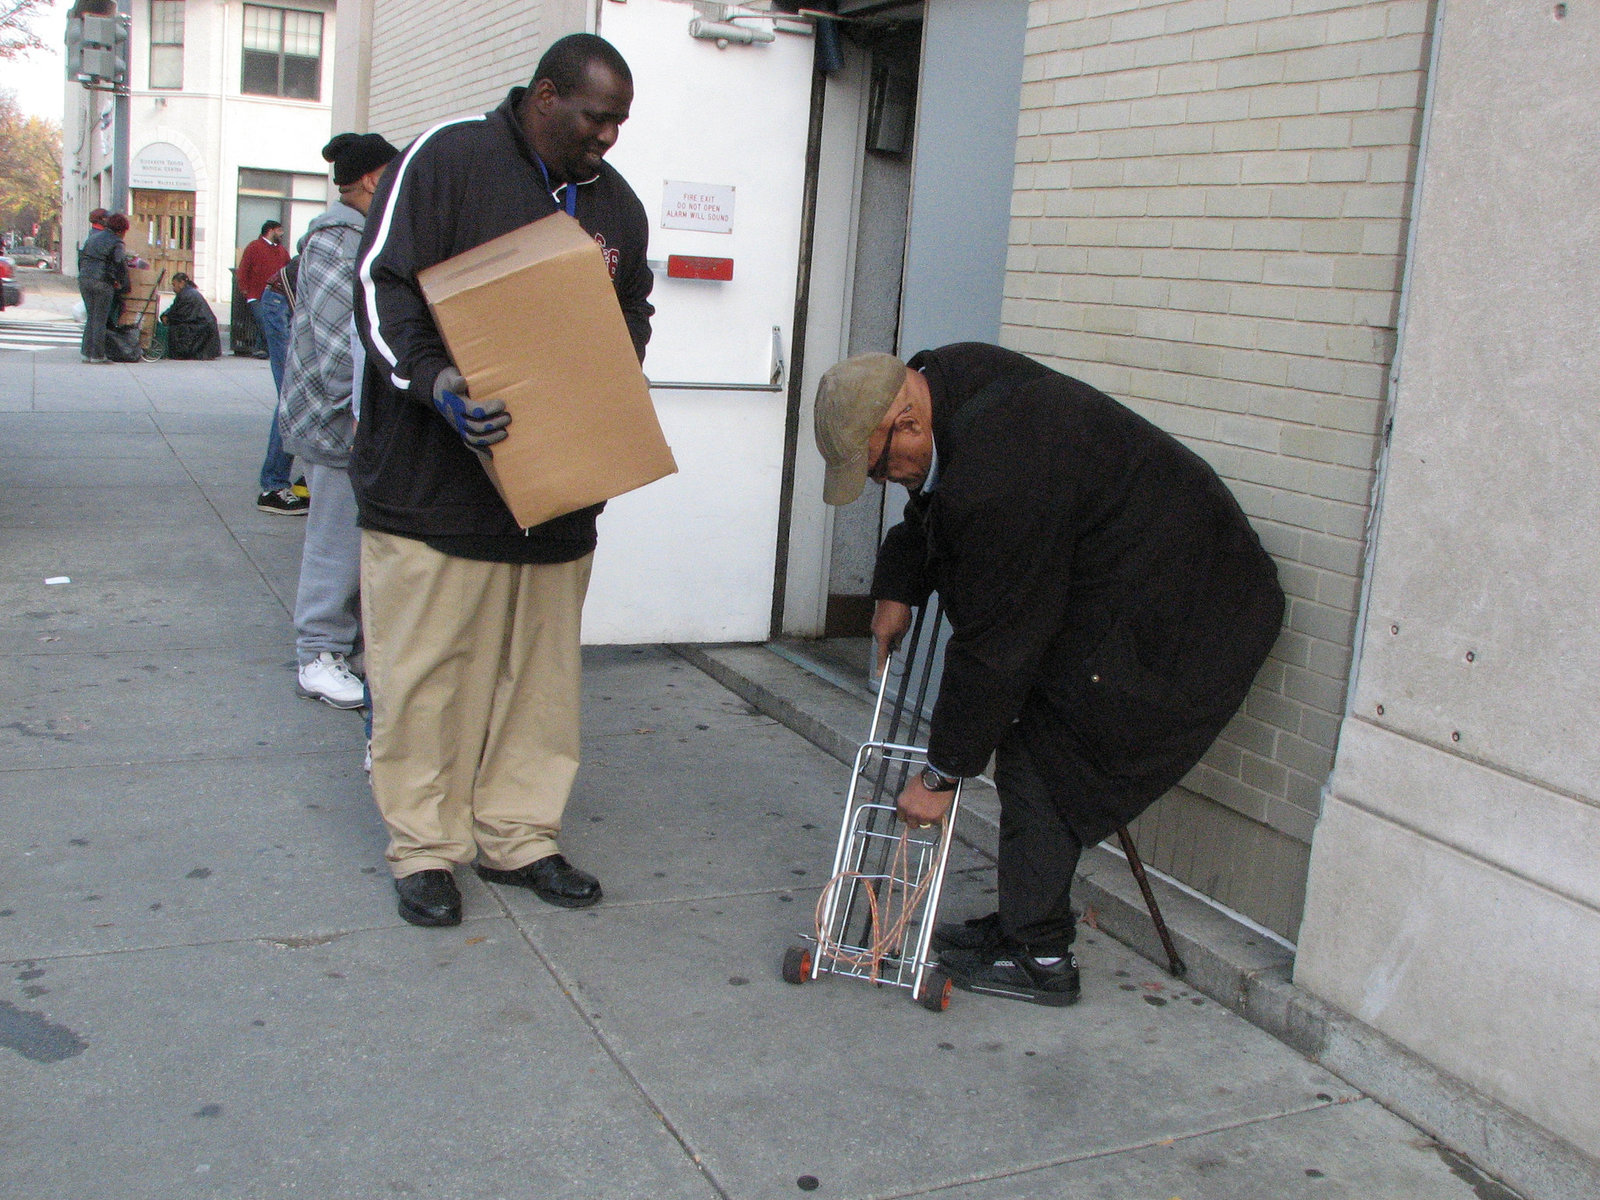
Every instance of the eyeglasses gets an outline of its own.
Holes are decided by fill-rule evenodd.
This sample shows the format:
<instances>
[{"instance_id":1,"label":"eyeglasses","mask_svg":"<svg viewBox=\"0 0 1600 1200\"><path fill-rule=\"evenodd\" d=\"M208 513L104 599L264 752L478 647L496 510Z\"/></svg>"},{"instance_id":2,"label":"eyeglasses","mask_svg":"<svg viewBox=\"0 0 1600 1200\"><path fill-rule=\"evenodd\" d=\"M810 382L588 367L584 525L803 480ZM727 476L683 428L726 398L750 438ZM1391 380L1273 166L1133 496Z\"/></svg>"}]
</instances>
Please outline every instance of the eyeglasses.
<instances>
[{"instance_id":1,"label":"eyeglasses","mask_svg":"<svg viewBox=\"0 0 1600 1200\"><path fill-rule=\"evenodd\" d=\"M894 426L891 425L882 450L875 462L869 467L868 476L872 481L881 483L885 480L894 433Z\"/></svg>"},{"instance_id":2,"label":"eyeglasses","mask_svg":"<svg viewBox=\"0 0 1600 1200\"><path fill-rule=\"evenodd\" d=\"M868 474L869 479L881 483L886 479L893 439L899 417L910 411L909 404L902 412L896 415L894 423L891 423L882 451L869 469Z\"/></svg>"}]
</instances>

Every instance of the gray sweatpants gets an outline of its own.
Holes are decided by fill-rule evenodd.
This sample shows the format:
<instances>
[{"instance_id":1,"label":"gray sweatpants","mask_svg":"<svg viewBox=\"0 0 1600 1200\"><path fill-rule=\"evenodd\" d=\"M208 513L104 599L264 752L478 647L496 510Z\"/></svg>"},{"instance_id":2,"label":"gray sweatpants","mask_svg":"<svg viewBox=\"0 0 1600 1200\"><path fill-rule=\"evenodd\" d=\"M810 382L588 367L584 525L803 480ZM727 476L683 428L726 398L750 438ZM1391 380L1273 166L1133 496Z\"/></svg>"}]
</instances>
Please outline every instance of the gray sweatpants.
<instances>
[{"instance_id":1,"label":"gray sweatpants","mask_svg":"<svg viewBox=\"0 0 1600 1200\"><path fill-rule=\"evenodd\" d=\"M294 616L297 635L297 656L301 666L312 661L323 651L346 655L353 653L360 633L359 610L359 581L361 541L355 498L347 469L306 463L306 476L311 498L306 527Z\"/></svg>"}]
</instances>

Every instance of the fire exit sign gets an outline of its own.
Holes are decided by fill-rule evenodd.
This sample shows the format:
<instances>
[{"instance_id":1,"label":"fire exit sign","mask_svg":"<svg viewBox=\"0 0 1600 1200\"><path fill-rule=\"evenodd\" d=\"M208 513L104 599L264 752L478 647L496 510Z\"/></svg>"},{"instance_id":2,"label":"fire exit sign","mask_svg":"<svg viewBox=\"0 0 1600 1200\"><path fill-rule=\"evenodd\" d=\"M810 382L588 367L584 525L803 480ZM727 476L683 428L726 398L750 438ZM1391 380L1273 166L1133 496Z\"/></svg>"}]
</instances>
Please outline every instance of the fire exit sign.
<instances>
[{"instance_id":1,"label":"fire exit sign","mask_svg":"<svg viewBox=\"0 0 1600 1200\"><path fill-rule=\"evenodd\" d=\"M733 233L735 190L734 186L666 181L662 223L662 228L721 233Z\"/></svg>"}]
</instances>

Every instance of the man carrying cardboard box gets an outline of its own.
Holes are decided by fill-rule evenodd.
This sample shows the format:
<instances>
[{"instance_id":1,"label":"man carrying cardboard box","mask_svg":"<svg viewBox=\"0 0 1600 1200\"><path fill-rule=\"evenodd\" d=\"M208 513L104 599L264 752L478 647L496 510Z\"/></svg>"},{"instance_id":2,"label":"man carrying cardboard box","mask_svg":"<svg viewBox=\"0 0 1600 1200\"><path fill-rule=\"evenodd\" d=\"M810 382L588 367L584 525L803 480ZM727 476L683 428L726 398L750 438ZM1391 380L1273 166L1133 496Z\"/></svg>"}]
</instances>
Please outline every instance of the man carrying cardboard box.
<instances>
[{"instance_id":1,"label":"man carrying cardboard box","mask_svg":"<svg viewBox=\"0 0 1600 1200\"><path fill-rule=\"evenodd\" d=\"M650 335L652 276L646 263L647 215L630 186L604 161L634 98L630 69L615 48L593 34L559 39L543 56L532 81L487 115L445 122L421 136L385 175L369 214L358 271L357 322L368 353L352 469L362 531L362 611L373 705L372 785L391 836L388 852L403 919L419 925L454 925L462 918L453 867L470 861L488 882L528 887L550 904L582 908L601 900L599 880L567 863L556 841L579 759L580 618L596 539L597 504L526 529L519 528L476 454L506 437L510 418L499 398L472 398L417 283L418 272L558 211L566 211L600 244L638 360ZM526 337L559 340L572 335L560 322L528 327Z\"/></svg>"}]
</instances>

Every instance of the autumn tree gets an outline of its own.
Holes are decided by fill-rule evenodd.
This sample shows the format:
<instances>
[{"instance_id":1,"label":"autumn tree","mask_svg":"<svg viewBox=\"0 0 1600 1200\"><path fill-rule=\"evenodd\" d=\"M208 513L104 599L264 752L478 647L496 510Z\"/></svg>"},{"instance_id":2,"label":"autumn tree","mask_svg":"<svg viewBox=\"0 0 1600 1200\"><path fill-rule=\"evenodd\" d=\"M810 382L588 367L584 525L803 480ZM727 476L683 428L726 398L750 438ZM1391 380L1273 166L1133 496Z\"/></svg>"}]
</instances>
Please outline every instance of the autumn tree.
<instances>
[{"instance_id":1,"label":"autumn tree","mask_svg":"<svg viewBox=\"0 0 1600 1200\"><path fill-rule=\"evenodd\" d=\"M61 138L59 125L44 119L24 116L11 92L0 92L0 228L30 234L37 224L40 244L53 244L61 206ZM48 47L32 28L32 21L52 8L51 0L0 0L0 62L21 58Z\"/></svg>"},{"instance_id":2,"label":"autumn tree","mask_svg":"<svg viewBox=\"0 0 1600 1200\"><path fill-rule=\"evenodd\" d=\"M61 212L62 152L60 128L54 121L23 115L12 93L0 91L0 228L30 236L36 224L39 228L37 245L54 245Z\"/></svg>"}]
</instances>

